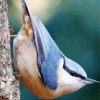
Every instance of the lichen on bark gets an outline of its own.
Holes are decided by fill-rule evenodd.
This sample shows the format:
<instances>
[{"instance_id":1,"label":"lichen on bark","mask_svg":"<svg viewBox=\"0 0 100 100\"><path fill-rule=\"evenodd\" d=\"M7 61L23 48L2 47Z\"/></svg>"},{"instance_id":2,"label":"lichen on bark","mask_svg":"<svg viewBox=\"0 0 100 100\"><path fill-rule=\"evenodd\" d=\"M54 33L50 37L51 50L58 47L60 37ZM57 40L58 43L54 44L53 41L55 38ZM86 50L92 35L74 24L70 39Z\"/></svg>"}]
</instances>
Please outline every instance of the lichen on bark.
<instances>
[{"instance_id":1,"label":"lichen on bark","mask_svg":"<svg viewBox=\"0 0 100 100\"><path fill-rule=\"evenodd\" d=\"M10 38L9 28L8 15L8 11L7 0L0 0L0 100L20 100L20 96L19 83L15 78L15 76L13 74L12 66L11 55L10 42L9 44Z\"/></svg>"}]
</instances>

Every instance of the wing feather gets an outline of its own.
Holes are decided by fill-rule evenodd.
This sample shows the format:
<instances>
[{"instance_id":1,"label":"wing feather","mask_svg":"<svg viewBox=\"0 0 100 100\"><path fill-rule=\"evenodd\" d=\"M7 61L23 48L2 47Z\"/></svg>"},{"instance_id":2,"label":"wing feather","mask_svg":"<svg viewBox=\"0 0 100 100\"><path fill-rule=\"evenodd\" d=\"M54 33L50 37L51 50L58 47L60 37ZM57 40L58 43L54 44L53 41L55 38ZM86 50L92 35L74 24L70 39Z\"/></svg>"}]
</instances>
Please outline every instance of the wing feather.
<instances>
[{"instance_id":1,"label":"wing feather","mask_svg":"<svg viewBox=\"0 0 100 100\"><path fill-rule=\"evenodd\" d=\"M50 88L52 89L56 89L57 87L57 72L56 74L57 70L58 62L61 57L61 53L59 49L54 41L51 37L49 33L43 24L37 17L33 16L26 3L25 0L20 0L23 7L26 12L27 10L27 14L28 13L32 23L32 27L34 32L32 38L33 41L35 41L35 43L38 55L38 68L43 79L43 81L45 84L46 85Z\"/></svg>"}]
</instances>

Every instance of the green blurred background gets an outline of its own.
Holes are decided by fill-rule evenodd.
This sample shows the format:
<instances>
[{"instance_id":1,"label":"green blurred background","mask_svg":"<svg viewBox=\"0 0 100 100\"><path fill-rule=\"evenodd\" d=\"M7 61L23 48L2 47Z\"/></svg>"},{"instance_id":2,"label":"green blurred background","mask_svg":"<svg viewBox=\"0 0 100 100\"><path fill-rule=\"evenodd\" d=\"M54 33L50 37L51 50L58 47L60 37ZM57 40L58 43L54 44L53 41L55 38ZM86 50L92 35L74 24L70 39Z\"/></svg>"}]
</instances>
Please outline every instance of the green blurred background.
<instances>
[{"instance_id":1,"label":"green blurred background","mask_svg":"<svg viewBox=\"0 0 100 100\"><path fill-rule=\"evenodd\" d=\"M89 77L100 81L100 0L25 0L29 3L28 4L33 12L33 14L39 17L44 23L46 27L50 33L53 39L55 40L59 47L64 53L64 54L78 63L85 69ZM93 85L87 86L76 92L56 99L54 100L100 100L100 85L98 84ZM22 24L22 10L19 0L8 0L9 14L9 23L14 26L15 32L12 34L16 34L19 31ZM21 93L21 100L40 100L32 94L23 84L20 85Z\"/></svg>"}]
</instances>

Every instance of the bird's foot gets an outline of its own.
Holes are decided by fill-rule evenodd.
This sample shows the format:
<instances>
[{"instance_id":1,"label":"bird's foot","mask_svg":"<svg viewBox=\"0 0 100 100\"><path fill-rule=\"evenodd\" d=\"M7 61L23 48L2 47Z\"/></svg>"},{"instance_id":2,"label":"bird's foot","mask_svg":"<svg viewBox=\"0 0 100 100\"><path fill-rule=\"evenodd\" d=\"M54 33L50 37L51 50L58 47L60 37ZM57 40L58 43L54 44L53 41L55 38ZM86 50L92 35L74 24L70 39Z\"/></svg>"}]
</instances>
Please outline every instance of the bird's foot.
<instances>
[{"instance_id":1,"label":"bird's foot","mask_svg":"<svg viewBox=\"0 0 100 100\"><path fill-rule=\"evenodd\" d=\"M14 26L13 25L9 25L9 32L12 33L14 32Z\"/></svg>"},{"instance_id":2,"label":"bird's foot","mask_svg":"<svg viewBox=\"0 0 100 100\"><path fill-rule=\"evenodd\" d=\"M13 25L9 25L9 32L12 33L14 32L14 26ZM14 38L18 36L16 35L10 35L10 38Z\"/></svg>"}]
</instances>

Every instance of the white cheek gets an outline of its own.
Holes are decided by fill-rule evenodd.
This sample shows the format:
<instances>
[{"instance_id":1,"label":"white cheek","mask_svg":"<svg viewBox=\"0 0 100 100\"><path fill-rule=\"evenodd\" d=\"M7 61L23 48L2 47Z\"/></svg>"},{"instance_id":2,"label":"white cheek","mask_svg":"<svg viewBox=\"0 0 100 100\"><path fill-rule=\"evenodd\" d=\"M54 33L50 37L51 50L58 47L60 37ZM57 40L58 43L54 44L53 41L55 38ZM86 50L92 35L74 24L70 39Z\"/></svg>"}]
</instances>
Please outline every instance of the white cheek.
<instances>
[{"instance_id":1,"label":"white cheek","mask_svg":"<svg viewBox=\"0 0 100 100\"><path fill-rule=\"evenodd\" d=\"M60 87L64 87L62 88L73 90L73 91L78 89L82 87L83 86L85 85L80 81L83 81L79 78L71 76L68 72L63 69L63 65L64 63L62 59L61 61L60 59L59 64L57 72L57 80L59 88Z\"/></svg>"},{"instance_id":2,"label":"white cheek","mask_svg":"<svg viewBox=\"0 0 100 100\"><path fill-rule=\"evenodd\" d=\"M57 76L58 80L57 78L58 82L58 84L63 85L72 83L76 80L68 73L66 73L68 72L63 69L64 60L62 59L60 59L58 65Z\"/></svg>"},{"instance_id":3,"label":"white cheek","mask_svg":"<svg viewBox=\"0 0 100 100\"><path fill-rule=\"evenodd\" d=\"M57 72L58 74L57 73L58 77L58 84L59 84L63 86L70 84L68 85L75 83L75 80L77 79L74 78L66 72L63 68L59 68Z\"/></svg>"}]
</instances>

